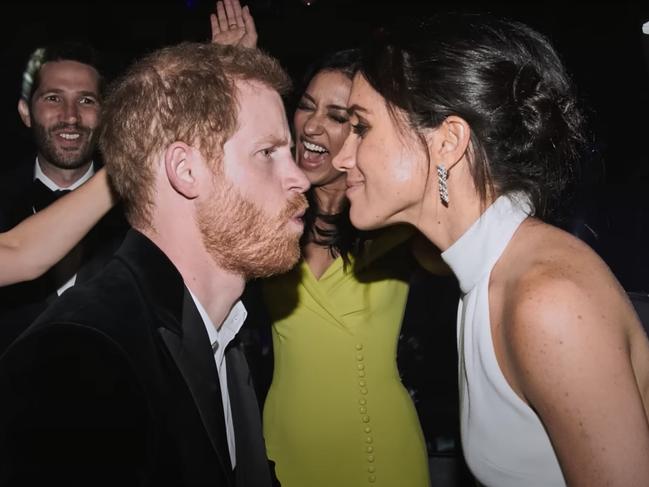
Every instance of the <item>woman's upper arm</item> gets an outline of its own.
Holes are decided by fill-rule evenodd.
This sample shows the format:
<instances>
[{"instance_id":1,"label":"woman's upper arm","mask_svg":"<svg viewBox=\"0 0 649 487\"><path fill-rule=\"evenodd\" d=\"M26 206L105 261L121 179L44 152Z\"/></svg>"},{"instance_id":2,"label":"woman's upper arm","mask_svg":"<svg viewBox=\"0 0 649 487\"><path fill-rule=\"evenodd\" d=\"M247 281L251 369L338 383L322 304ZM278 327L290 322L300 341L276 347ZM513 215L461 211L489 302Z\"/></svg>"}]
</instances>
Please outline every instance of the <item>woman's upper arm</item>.
<instances>
[{"instance_id":1,"label":"woman's upper arm","mask_svg":"<svg viewBox=\"0 0 649 487\"><path fill-rule=\"evenodd\" d=\"M507 330L507 347L516 381L525 399L538 414L548 433L569 486L646 486L649 481L649 427L630 358L628 337L621 323L621 304L614 293L601 293L592 286L578 284L566 278L541 278L525 288L512 308Z\"/></svg>"}]
</instances>

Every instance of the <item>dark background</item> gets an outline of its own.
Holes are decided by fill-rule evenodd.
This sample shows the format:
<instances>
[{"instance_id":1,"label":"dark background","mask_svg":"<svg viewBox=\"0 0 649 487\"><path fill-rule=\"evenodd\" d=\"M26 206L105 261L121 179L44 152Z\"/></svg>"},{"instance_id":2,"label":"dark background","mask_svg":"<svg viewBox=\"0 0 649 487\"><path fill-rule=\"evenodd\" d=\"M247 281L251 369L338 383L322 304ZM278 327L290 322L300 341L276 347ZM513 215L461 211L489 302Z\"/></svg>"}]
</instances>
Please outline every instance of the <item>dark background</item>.
<instances>
[{"instance_id":1,"label":"dark background","mask_svg":"<svg viewBox=\"0 0 649 487\"><path fill-rule=\"evenodd\" d=\"M363 41L374 27L408 15L418 16L451 8L457 10L486 11L524 21L546 34L553 40L574 78L585 106L589 109L597 156L604 162L609 183L632 181L636 172L647 174L647 123L644 118L649 106L649 78L642 48L641 24L649 19L649 2L623 0L592 3L549 0L532 2L466 1L445 2L401 0L393 2L361 0L314 0L310 6L305 5L306 0L247 0L258 26L260 46L279 58L292 75L297 77L307 62L323 51L357 44ZM216 2L204 0L184 0L95 2L13 1L2 5L0 36L2 71L2 123L11 154L18 144L27 143L15 109L19 91L21 73L26 57L37 46L54 40L71 38L85 40L99 48L106 60L106 72L109 77L119 73L135 58L152 49L183 40L207 40L209 36L209 15Z\"/></svg>"},{"instance_id":2,"label":"dark background","mask_svg":"<svg viewBox=\"0 0 649 487\"><path fill-rule=\"evenodd\" d=\"M649 106L649 79L642 47L641 24L649 19L649 2L624 0L601 2L578 2L547 0L533 2L465 1L446 2L401 0L393 2L361 0L315 0L309 7L300 0L248 0L260 34L259 45L279 58L292 75L298 75L306 63L325 50L354 45L363 41L373 27L409 15L420 15L450 8L457 10L486 11L524 21L550 37L563 57L579 88L580 96L589 110L598 148L607 162L608 177L615 181L628 180L628 171L640 170L636 160L647 156L645 116ZM11 1L2 6L0 33L0 53L2 64L2 126L9 129L11 145L16 142L15 135L24 137L15 109L24 62L29 53L40 44L59 39L72 38L86 40L99 48L106 58L106 72L110 76L118 73L135 58L152 49L183 40L207 40L209 36L209 15L216 2L204 0L184 0L95 2Z\"/></svg>"},{"instance_id":3,"label":"dark background","mask_svg":"<svg viewBox=\"0 0 649 487\"><path fill-rule=\"evenodd\" d=\"M592 131L592 145L585 158L584 183L578 203L575 230L603 256L628 290L649 292L649 260L642 257L649 242L647 189L649 181L649 123L646 118L649 107L649 54L643 52L642 22L649 20L649 1L623 0L600 2L578 2L547 0L533 2L473 1L458 0L453 2L399 0L394 2L362 0L314 0L310 6L303 0L247 0L258 26L260 46L277 57L296 79L308 62L324 51L356 45L363 42L375 27L406 16L419 16L449 9L488 12L524 21L549 36L562 56L577 85L579 95L588 113ZM0 172L16 163L30 148L28 133L21 125L16 109L22 71L27 56L38 45L60 39L86 40L99 49L106 60L104 71L109 79L122 71L132 60L153 49L184 40L207 41L210 34L209 15L216 3L211 0L188 0L88 2L44 2L11 0L0 8L0 59L2 67L0 109L4 146Z\"/></svg>"},{"instance_id":4,"label":"dark background","mask_svg":"<svg viewBox=\"0 0 649 487\"><path fill-rule=\"evenodd\" d=\"M373 29L404 17L417 17L448 9L494 13L525 22L549 36L564 60L578 88L578 94L589 116L592 144L584 159L583 183L574 202L566 205L577 209L565 227L582 237L603 256L628 291L649 291L649 257L645 257L649 242L649 123L646 115L649 110L649 49L643 52L643 42L649 46L649 36L642 35L641 24L649 19L649 0L625 0L593 2L562 0L542 0L531 2L458 0L451 2L400 0L392 2L377 0L315 0L308 6L305 0L247 0L258 27L260 46L280 59L291 75L297 80L307 63L323 52L362 43ZM209 15L214 9L214 0L184 0L95 2L39 2L26 0L4 5L0 33L2 72L2 126L5 130L4 168L11 165L29 148L29 141L16 113L21 73L26 57L36 46L54 40L71 38L85 40L101 50L106 60L105 72L109 78L121 72L132 60L153 49L184 40L207 41L210 35Z\"/></svg>"}]
</instances>

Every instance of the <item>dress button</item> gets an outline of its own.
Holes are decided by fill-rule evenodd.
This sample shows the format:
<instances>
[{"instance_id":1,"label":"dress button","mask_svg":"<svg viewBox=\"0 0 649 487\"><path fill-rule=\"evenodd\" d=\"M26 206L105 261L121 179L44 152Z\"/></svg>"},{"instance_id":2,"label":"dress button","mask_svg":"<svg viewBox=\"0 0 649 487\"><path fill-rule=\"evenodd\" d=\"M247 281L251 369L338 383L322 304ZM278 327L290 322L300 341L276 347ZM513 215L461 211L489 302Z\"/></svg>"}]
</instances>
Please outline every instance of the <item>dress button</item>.
<instances>
[{"instance_id":1,"label":"dress button","mask_svg":"<svg viewBox=\"0 0 649 487\"><path fill-rule=\"evenodd\" d=\"M370 419L368 415L365 415L361 417L362 421L362 422L367 423L371 420Z\"/></svg>"},{"instance_id":2,"label":"dress button","mask_svg":"<svg viewBox=\"0 0 649 487\"><path fill-rule=\"evenodd\" d=\"M372 465L370 465L367 470L369 474L370 473L374 473L376 470L376 468Z\"/></svg>"},{"instance_id":3,"label":"dress button","mask_svg":"<svg viewBox=\"0 0 649 487\"><path fill-rule=\"evenodd\" d=\"M365 398L360 398L358 402L359 402L360 405L366 405L367 402Z\"/></svg>"},{"instance_id":4,"label":"dress button","mask_svg":"<svg viewBox=\"0 0 649 487\"><path fill-rule=\"evenodd\" d=\"M369 454L368 456L367 454L367 460L369 463L373 463L375 459L374 455L373 454Z\"/></svg>"},{"instance_id":5,"label":"dress button","mask_svg":"<svg viewBox=\"0 0 649 487\"><path fill-rule=\"evenodd\" d=\"M364 430L367 434L371 433L371 428L370 426L366 426L364 429Z\"/></svg>"},{"instance_id":6,"label":"dress button","mask_svg":"<svg viewBox=\"0 0 649 487\"><path fill-rule=\"evenodd\" d=\"M365 441L367 442L365 443L371 444L373 442L373 438L371 436L367 436ZM373 447L368 447L368 449L370 449ZM369 451L367 452L371 453L371 451Z\"/></svg>"},{"instance_id":7,"label":"dress button","mask_svg":"<svg viewBox=\"0 0 649 487\"><path fill-rule=\"evenodd\" d=\"M357 365L357 369L360 370L364 370L365 368L364 364L360 363L358 364Z\"/></svg>"},{"instance_id":8,"label":"dress button","mask_svg":"<svg viewBox=\"0 0 649 487\"><path fill-rule=\"evenodd\" d=\"M376 480L376 476L374 475L370 475L369 477L368 475L368 480L370 483L374 483Z\"/></svg>"},{"instance_id":9,"label":"dress button","mask_svg":"<svg viewBox=\"0 0 649 487\"><path fill-rule=\"evenodd\" d=\"M357 361L363 361L364 358L363 354L359 353L356 357Z\"/></svg>"},{"instance_id":10,"label":"dress button","mask_svg":"<svg viewBox=\"0 0 649 487\"><path fill-rule=\"evenodd\" d=\"M366 388L361 388L360 390L361 394L366 395L368 393L368 389Z\"/></svg>"},{"instance_id":11,"label":"dress button","mask_svg":"<svg viewBox=\"0 0 649 487\"><path fill-rule=\"evenodd\" d=\"M369 453L373 453L373 447L371 446L367 446L366 448L366 452Z\"/></svg>"},{"instance_id":12,"label":"dress button","mask_svg":"<svg viewBox=\"0 0 649 487\"><path fill-rule=\"evenodd\" d=\"M362 370L361 369L358 373L358 376L361 377L365 377L365 372Z\"/></svg>"},{"instance_id":13,"label":"dress button","mask_svg":"<svg viewBox=\"0 0 649 487\"><path fill-rule=\"evenodd\" d=\"M367 408L363 406L361 406L360 408L359 406L359 411L361 414L365 414L367 412Z\"/></svg>"},{"instance_id":14,"label":"dress button","mask_svg":"<svg viewBox=\"0 0 649 487\"><path fill-rule=\"evenodd\" d=\"M359 382L359 386L364 387L366 386L366 381L362 379L360 379Z\"/></svg>"},{"instance_id":15,"label":"dress button","mask_svg":"<svg viewBox=\"0 0 649 487\"><path fill-rule=\"evenodd\" d=\"M360 343L359 343L355 345L355 349L358 351L359 351L363 349L363 345Z\"/></svg>"}]
</instances>

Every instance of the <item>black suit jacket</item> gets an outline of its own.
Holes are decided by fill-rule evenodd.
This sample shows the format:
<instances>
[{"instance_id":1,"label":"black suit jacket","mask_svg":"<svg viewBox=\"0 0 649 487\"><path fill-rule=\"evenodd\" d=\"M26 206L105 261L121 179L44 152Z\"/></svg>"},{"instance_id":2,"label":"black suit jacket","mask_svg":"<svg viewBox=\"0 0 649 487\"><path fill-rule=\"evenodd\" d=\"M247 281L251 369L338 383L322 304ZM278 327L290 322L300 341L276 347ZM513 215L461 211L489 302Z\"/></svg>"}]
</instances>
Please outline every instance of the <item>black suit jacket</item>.
<instances>
[{"instance_id":1,"label":"black suit jacket","mask_svg":"<svg viewBox=\"0 0 649 487\"><path fill-rule=\"evenodd\" d=\"M99 276L64 293L0 358L0 485L57 485L218 486L265 487L271 485L271 474L265 455L258 406L245 358L235 338L226 351L229 391L235 433L237 466L234 474L230 464L218 376L211 345L201 318L177 270L162 252L144 236L131 230L120 249Z\"/></svg>"},{"instance_id":2,"label":"black suit jacket","mask_svg":"<svg viewBox=\"0 0 649 487\"><path fill-rule=\"evenodd\" d=\"M18 334L28 327L45 308L58 297L56 290L62 283L56 274L60 269L55 268L38 279L0 288L0 354ZM100 271L119 246L128 228L120 205L116 207L104 216L67 258L70 278L76 272L76 284L83 283ZM35 158L31 157L0 178L0 231L7 231L28 217L33 214L33 175Z\"/></svg>"}]
</instances>

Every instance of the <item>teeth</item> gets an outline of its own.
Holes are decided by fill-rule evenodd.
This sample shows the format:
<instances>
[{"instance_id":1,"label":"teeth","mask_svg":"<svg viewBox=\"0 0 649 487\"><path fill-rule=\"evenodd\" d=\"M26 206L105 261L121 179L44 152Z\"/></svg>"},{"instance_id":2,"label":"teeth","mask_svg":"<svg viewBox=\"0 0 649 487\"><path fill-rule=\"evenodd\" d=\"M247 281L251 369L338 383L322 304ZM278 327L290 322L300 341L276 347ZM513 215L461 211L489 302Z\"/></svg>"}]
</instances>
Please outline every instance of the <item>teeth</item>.
<instances>
[{"instance_id":1,"label":"teeth","mask_svg":"<svg viewBox=\"0 0 649 487\"><path fill-rule=\"evenodd\" d=\"M80 134L75 134L61 133L60 136L61 137L67 140L75 140L79 138L80 136Z\"/></svg>"},{"instance_id":2,"label":"teeth","mask_svg":"<svg viewBox=\"0 0 649 487\"><path fill-rule=\"evenodd\" d=\"M304 147L310 151L322 153L327 152L327 149L321 146L305 141L303 141Z\"/></svg>"}]
</instances>

